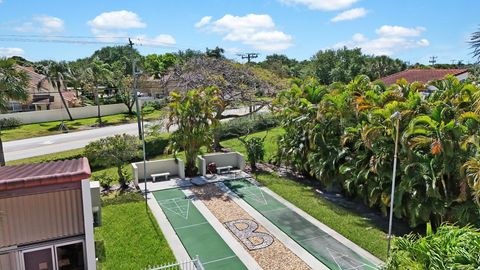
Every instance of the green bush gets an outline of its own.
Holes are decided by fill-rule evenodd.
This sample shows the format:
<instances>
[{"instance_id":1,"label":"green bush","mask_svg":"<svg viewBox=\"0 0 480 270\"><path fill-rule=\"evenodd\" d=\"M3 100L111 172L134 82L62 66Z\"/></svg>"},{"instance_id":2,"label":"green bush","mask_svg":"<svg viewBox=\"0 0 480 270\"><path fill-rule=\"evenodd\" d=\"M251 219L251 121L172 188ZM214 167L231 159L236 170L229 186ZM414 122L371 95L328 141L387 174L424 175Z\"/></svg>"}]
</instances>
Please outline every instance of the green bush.
<instances>
[{"instance_id":1,"label":"green bush","mask_svg":"<svg viewBox=\"0 0 480 270\"><path fill-rule=\"evenodd\" d=\"M0 119L0 131L2 130L15 128L20 126L22 123L19 119L12 117L8 118Z\"/></svg>"},{"instance_id":2,"label":"green bush","mask_svg":"<svg viewBox=\"0 0 480 270\"><path fill-rule=\"evenodd\" d=\"M117 180L113 177L113 175L106 173L108 172L103 172L98 175L93 176L93 180L95 181L99 181L100 185L104 190L108 190L111 188L111 184Z\"/></svg>"},{"instance_id":3,"label":"green bush","mask_svg":"<svg viewBox=\"0 0 480 270\"><path fill-rule=\"evenodd\" d=\"M169 139L164 137L158 137L154 136L156 137L146 137L145 143L146 145L146 154L147 158L149 158L157 156L163 154L169 142Z\"/></svg>"},{"instance_id":4,"label":"green bush","mask_svg":"<svg viewBox=\"0 0 480 270\"><path fill-rule=\"evenodd\" d=\"M163 108L166 104L166 100L164 99L156 99L154 100L149 100L143 103L142 105L143 109L145 107L151 107L155 110L159 110Z\"/></svg>"},{"instance_id":5,"label":"green bush","mask_svg":"<svg viewBox=\"0 0 480 270\"><path fill-rule=\"evenodd\" d=\"M258 113L251 116L247 116L233 119L229 121L221 123L215 130L216 134L220 134L220 140L234 138L256 132L262 131L278 126L279 122L272 114L268 113Z\"/></svg>"},{"instance_id":6,"label":"green bush","mask_svg":"<svg viewBox=\"0 0 480 270\"><path fill-rule=\"evenodd\" d=\"M261 138L257 137L244 138L240 137L238 139L240 140L246 149L247 153L247 160L249 161L252 171L255 172L256 170L256 164L258 161L262 161L264 158L265 153L264 142L266 137Z\"/></svg>"},{"instance_id":7,"label":"green bush","mask_svg":"<svg viewBox=\"0 0 480 270\"><path fill-rule=\"evenodd\" d=\"M151 106L143 106L142 108L142 112L144 115L148 115L153 113L155 110L155 108Z\"/></svg>"},{"instance_id":8,"label":"green bush","mask_svg":"<svg viewBox=\"0 0 480 270\"><path fill-rule=\"evenodd\" d=\"M139 150L139 144L137 137L127 134L123 134L104 138L91 142L86 146L84 151L85 155L89 160L93 166L98 166L109 167L116 166L119 179L122 188L126 188L128 184L128 180L125 176L123 170L123 165L140 157L141 153Z\"/></svg>"},{"instance_id":9,"label":"green bush","mask_svg":"<svg viewBox=\"0 0 480 270\"><path fill-rule=\"evenodd\" d=\"M394 239L392 253L384 269L473 269L480 269L480 231L471 227L461 227L450 225L441 225L434 234L428 226L426 237L421 237L411 234L404 237Z\"/></svg>"}]
</instances>

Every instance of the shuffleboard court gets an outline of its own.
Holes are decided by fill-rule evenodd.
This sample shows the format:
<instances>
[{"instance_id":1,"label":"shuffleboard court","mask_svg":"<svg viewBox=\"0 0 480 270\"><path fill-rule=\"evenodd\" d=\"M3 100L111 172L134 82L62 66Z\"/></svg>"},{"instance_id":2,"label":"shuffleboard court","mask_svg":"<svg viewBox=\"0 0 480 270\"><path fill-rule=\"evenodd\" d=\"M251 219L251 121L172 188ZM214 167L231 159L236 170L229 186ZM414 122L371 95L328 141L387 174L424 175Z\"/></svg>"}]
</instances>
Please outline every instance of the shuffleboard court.
<instances>
[{"instance_id":1,"label":"shuffleboard court","mask_svg":"<svg viewBox=\"0 0 480 270\"><path fill-rule=\"evenodd\" d=\"M235 180L231 181L226 181L223 183L280 229L329 268L337 270L366 270L379 269L374 263L361 256L297 213L247 180Z\"/></svg>"},{"instance_id":2,"label":"shuffleboard court","mask_svg":"<svg viewBox=\"0 0 480 270\"><path fill-rule=\"evenodd\" d=\"M212 227L205 218L179 188L152 192L157 202L162 209L191 258L194 258L197 254L206 270L216 270L229 269L234 270L247 269L241 261Z\"/></svg>"}]
</instances>

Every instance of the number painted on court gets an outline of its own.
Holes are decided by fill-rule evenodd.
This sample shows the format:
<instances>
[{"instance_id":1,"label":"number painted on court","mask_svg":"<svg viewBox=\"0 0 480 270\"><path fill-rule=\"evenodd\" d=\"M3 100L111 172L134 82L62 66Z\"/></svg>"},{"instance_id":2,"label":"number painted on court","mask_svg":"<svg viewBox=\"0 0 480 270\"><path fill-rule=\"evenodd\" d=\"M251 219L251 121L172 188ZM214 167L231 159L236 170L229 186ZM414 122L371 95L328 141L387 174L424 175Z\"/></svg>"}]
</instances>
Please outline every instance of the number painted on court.
<instances>
[{"instance_id":1,"label":"number painted on court","mask_svg":"<svg viewBox=\"0 0 480 270\"><path fill-rule=\"evenodd\" d=\"M263 232L257 232L259 225L255 221L246 219L240 219L238 220L230 221L224 223L229 230L250 250L256 250L268 247L273 243L274 239L271 235Z\"/></svg>"}]
</instances>

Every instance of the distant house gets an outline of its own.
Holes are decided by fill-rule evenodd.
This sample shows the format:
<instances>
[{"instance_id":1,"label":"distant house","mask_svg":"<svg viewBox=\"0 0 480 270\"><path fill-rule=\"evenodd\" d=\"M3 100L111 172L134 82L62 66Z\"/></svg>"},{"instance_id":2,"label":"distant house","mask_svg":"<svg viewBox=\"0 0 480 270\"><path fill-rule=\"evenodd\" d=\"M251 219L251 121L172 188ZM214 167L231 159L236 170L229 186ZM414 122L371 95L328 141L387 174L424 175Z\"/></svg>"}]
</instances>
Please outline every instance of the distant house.
<instances>
[{"instance_id":1,"label":"distant house","mask_svg":"<svg viewBox=\"0 0 480 270\"><path fill-rule=\"evenodd\" d=\"M468 78L468 73L467 69L407 69L407 70L396 73L379 79L387 85L395 84L399 80L403 78L409 83L414 82L428 83L429 82L442 79L448 74L452 75L456 77L460 80L464 80Z\"/></svg>"},{"instance_id":2,"label":"distant house","mask_svg":"<svg viewBox=\"0 0 480 270\"><path fill-rule=\"evenodd\" d=\"M29 98L25 101L18 101L14 100L10 101L11 111L15 112L22 111L34 111L43 110L60 109L64 107L60 95L56 89L46 80L44 75L39 74L34 71L33 67L26 67L18 65L17 64L16 69L26 72L30 80L28 86ZM63 95L68 107L75 107L79 105L79 100L73 91L62 91L62 95Z\"/></svg>"},{"instance_id":3,"label":"distant house","mask_svg":"<svg viewBox=\"0 0 480 270\"><path fill-rule=\"evenodd\" d=\"M23 270L92 269L96 267L93 229L95 220L100 210L100 192L96 182L90 182L89 178L91 173L88 161L85 157L80 159L23 165L0 167L0 269ZM94 183L94 188L90 187Z\"/></svg>"}]
</instances>

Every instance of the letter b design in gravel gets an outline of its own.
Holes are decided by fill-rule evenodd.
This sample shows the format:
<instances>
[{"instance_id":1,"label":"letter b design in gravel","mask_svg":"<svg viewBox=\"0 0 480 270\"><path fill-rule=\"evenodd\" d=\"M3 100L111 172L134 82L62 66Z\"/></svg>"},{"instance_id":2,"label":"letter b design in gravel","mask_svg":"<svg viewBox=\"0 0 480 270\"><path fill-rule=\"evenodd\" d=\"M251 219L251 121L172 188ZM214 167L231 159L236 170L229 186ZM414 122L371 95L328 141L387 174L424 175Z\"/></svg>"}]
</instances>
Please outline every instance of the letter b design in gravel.
<instances>
[{"instance_id":1,"label":"letter b design in gravel","mask_svg":"<svg viewBox=\"0 0 480 270\"><path fill-rule=\"evenodd\" d=\"M255 221L246 219L241 219L232 221L225 222L226 227L250 250L256 250L264 248L270 246L274 240L272 236L266 233L256 231L259 226Z\"/></svg>"}]
</instances>

